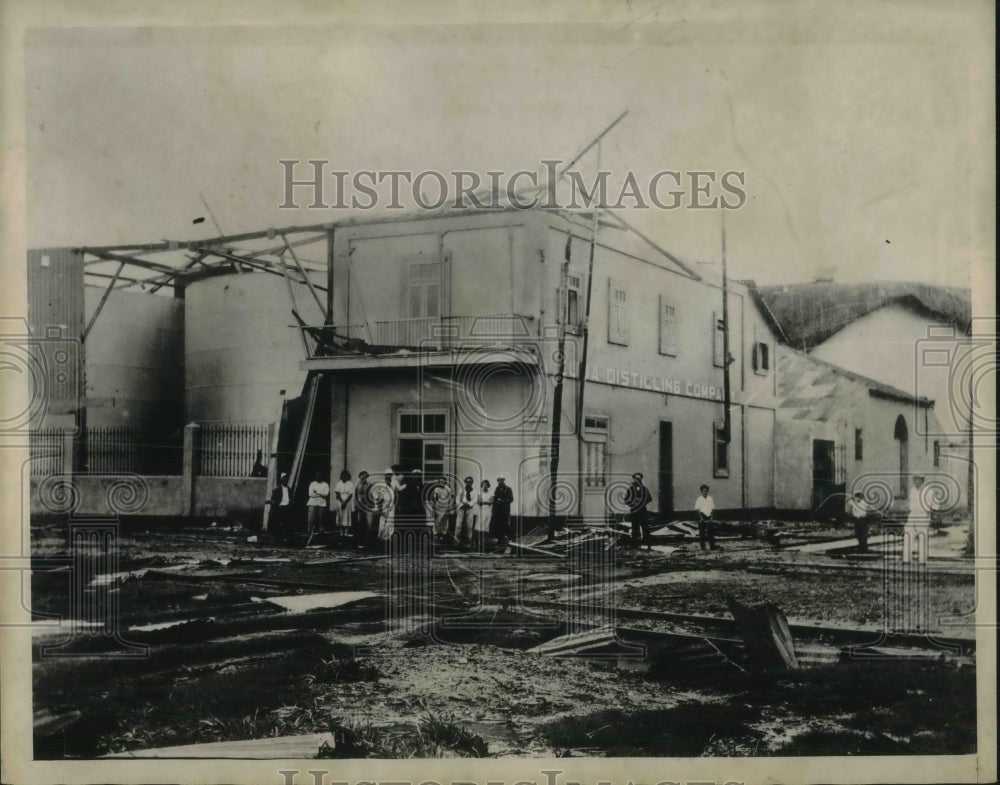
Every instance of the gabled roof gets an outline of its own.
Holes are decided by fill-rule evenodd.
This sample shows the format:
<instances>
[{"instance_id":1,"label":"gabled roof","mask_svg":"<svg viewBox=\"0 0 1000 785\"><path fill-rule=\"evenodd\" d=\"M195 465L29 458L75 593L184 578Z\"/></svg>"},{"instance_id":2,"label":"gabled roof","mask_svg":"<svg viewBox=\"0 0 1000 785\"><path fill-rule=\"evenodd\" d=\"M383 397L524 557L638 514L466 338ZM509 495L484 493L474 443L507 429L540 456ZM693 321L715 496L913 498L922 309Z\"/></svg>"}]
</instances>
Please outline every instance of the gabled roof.
<instances>
[{"instance_id":1,"label":"gabled roof","mask_svg":"<svg viewBox=\"0 0 1000 785\"><path fill-rule=\"evenodd\" d=\"M785 343L789 343L788 338L782 326L771 309L753 279L747 279L738 282L747 286L752 299L765 319L769 326L776 335L779 341Z\"/></svg>"},{"instance_id":2,"label":"gabled roof","mask_svg":"<svg viewBox=\"0 0 1000 785\"><path fill-rule=\"evenodd\" d=\"M857 392L859 386L864 387L870 396L930 408L934 403L927 398L915 396L905 391L853 372L786 346L779 346L777 369L779 384L779 409L791 414L791 419L829 421L843 411L855 405L851 397Z\"/></svg>"},{"instance_id":3,"label":"gabled roof","mask_svg":"<svg viewBox=\"0 0 1000 785\"><path fill-rule=\"evenodd\" d=\"M759 287L758 292L785 333L788 345L807 351L822 343L854 321L887 305L899 304L929 319L956 326L964 333L968 333L971 323L971 292L967 289L911 282L881 282L850 284L827 282Z\"/></svg>"}]
</instances>

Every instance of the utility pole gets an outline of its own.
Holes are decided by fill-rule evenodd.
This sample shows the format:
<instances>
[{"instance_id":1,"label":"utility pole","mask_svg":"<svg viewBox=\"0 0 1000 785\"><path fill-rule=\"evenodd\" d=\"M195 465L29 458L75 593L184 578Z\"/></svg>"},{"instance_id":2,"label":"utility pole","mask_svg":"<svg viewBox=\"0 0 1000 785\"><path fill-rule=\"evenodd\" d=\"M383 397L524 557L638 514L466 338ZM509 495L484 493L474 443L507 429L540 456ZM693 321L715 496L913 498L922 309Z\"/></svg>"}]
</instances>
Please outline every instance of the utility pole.
<instances>
[{"instance_id":1,"label":"utility pole","mask_svg":"<svg viewBox=\"0 0 1000 785\"><path fill-rule=\"evenodd\" d=\"M565 297L561 297L558 306L559 331L558 335L557 368L552 414L549 469L548 506L548 541L554 540L554 533L558 525L558 515L556 487L560 462L560 452L562 400L564 384L566 329ZM625 110L593 140L576 155L558 174L557 181L563 177L570 167L592 148L629 113ZM567 238L566 258L562 267L562 292L566 292L572 235L571 229ZM584 345L581 369L585 372L587 324L588 319L585 317L583 328L584 332ZM597 205L593 205L594 210L592 235L596 234L597 222ZM589 318L591 288L589 275L586 311ZM589 266L592 274L594 257L594 242L592 238ZM585 380L581 374L580 383L581 392ZM578 430L578 441L582 437ZM598 159L598 172L601 166Z\"/></svg>"},{"instance_id":2,"label":"utility pole","mask_svg":"<svg viewBox=\"0 0 1000 785\"><path fill-rule=\"evenodd\" d=\"M724 208L721 213L722 217L721 230L722 252L722 311L723 333L724 413L723 430L723 441L728 445L731 441L731 387L729 366L731 361L729 347L728 291L725 221Z\"/></svg>"},{"instance_id":3,"label":"utility pole","mask_svg":"<svg viewBox=\"0 0 1000 785\"><path fill-rule=\"evenodd\" d=\"M583 469L583 457L584 443L583 439L584 405L589 339L589 323L592 299L592 287L598 225L598 204L593 206L584 317L582 331L582 345L579 359L577 401L576 411L578 487L578 514L582 515L584 486ZM602 146L598 140L597 149L597 171L600 176Z\"/></svg>"}]
</instances>

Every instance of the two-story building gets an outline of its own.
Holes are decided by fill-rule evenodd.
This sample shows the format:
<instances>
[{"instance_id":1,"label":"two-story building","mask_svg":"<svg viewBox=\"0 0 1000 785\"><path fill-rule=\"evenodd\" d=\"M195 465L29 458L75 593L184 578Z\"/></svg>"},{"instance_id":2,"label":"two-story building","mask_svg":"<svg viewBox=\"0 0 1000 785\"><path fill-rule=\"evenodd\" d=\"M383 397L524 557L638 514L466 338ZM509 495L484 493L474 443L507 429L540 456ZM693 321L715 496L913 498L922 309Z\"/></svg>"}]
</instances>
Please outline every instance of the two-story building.
<instances>
[{"instance_id":1,"label":"two-story building","mask_svg":"<svg viewBox=\"0 0 1000 785\"><path fill-rule=\"evenodd\" d=\"M500 209L420 215L342 224L335 227L331 272L332 312L319 344L302 368L327 376L331 398L330 471L366 470L376 475L395 462L434 475L494 480L503 475L515 491L515 513L532 520L547 515L554 444L558 444L557 504L560 514L602 518L636 471L643 473L659 512L691 509L700 484L707 482L720 509L774 507L774 462L776 325L751 288L735 282L728 291L731 438L725 439L723 302L721 287L642 236L612 220L602 221L591 258L591 224L587 217L552 211Z\"/></svg>"}]
</instances>

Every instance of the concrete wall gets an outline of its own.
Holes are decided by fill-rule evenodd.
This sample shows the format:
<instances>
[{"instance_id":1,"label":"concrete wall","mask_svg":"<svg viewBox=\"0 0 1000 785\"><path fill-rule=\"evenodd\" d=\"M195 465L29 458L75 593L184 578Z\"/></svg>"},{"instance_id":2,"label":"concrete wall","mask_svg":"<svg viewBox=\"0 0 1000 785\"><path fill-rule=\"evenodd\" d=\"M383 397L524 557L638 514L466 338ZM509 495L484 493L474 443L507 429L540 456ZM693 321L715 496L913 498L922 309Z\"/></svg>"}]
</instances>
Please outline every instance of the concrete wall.
<instances>
[{"instance_id":1,"label":"concrete wall","mask_svg":"<svg viewBox=\"0 0 1000 785\"><path fill-rule=\"evenodd\" d=\"M723 372L713 361L713 317L722 318L721 287L706 280L695 281L671 267L671 263L649 247L628 252L616 247L622 233L606 229L601 235L595 257L590 318L588 364L602 376L610 368L664 378L681 383L681 389L671 391L671 395L692 395L686 388L688 381L705 388L715 387L712 396L722 400ZM734 402L746 402L765 409L775 406L776 339L743 284L731 283L729 295L730 352L734 360L730 367L731 396ZM627 291L630 332L627 346L609 340L608 320L610 311L611 283ZM660 349L660 301L675 306L676 353L668 354ZM574 233L571 250L570 274L579 276L585 288L589 257L589 240ZM560 277L559 264L546 264L546 302L551 304L545 323L554 323ZM545 257L560 262L565 256L566 232L553 224L548 233ZM770 369L755 372L752 362L752 349L755 338L769 346ZM710 395L694 392L694 397L706 398ZM585 292L581 291L581 315Z\"/></svg>"},{"instance_id":2,"label":"concrete wall","mask_svg":"<svg viewBox=\"0 0 1000 785\"><path fill-rule=\"evenodd\" d=\"M775 506L781 509L809 510L812 506L812 442L814 438L824 438L818 434L826 431L818 424L811 421L788 421L779 419L775 426Z\"/></svg>"},{"instance_id":3,"label":"concrete wall","mask_svg":"<svg viewBox=\"0 0 1000 785\"><path fill-rule=\"evenodd\" d=\"M171 433L183 425L184 363L184 302L171 296L160 296L138 291L113 291L107 300L86 340L86 381L87 421L89 427L130 426L145 432ZM102 287L86 286L84 290L86 318L88 322L105 292Z\"/></svg>"},{"instance_id":4,"label":"concrete wall","mask_svg":"<svg viewBox=\"0 0 1000 785\"><path fill-rule=\"evenodd\" d=\"M257 519L262 513L264 503L269 497L266 478L222 478L198 477L194 480L194 500L192 508L193 515L197 517L238 518Z\"/></svg>"},{"instance_id":5,"label":"concrete wall","mask_svg":"<svg viewBox=\"0 0 1000 785\"><path fill-rule=\"evenodd\" d=\"M109 476L77 475L72 478L73 492L65 493L66 479L60 475L47 478L31 478L31 511L33 515L46 514L110 515L164 517L181 516L183 506L182 478L178 476ZM259 519L268 493L266 478L200 478L194 480L193 516L202 517L235 518L247 523ZM69 503L67 499L75 499L75 503Z\"/></svg>"},{"instance_id":6,"label":"concrete wall","mask_svg":"<svg viewBox=\"0 0 1000 785\"><path fill-rule=\"evenodd\" d=\"M210 278L195 282L187 287L185 299L185 385L186 421L269 422L276 420L280 410L282 389L290 399L301 393L306 374L298 366L305 356L298 329L294 325L286 284L280 276L263 273L244 273ZM298 312L308 324L322 325L321 312L305 285L296 283L293 287Z\"/></svg>"},{"instance_id":7,"label":"concrete wall","mask_svg":"<svg viewBox=\"0 0 1000 785\"><path fill-rule=\"evenodd\" d=\"M442 314L457 317L536 312L537 276L528 263L533 254L528 248L529 227L536 218L530 214L499 212L364 225L338 229L335 237L334 288L334 320L337 325L360 326L379 321L393 321L407 318L406 291L407 271L409 263L440 263L440 298Z\"/></svg>"},{"instance_id":8,"label":"concrete wall","mask_svg":"<svg viewBox=\"0 0 1000 785\"><path fill-rule=\"evenodd\" d=\"M529 402L528 380L514 380L489 374L473 379L468 377L457 387L446 372L421 373L414 369L357 374L345 381L347 405L335 411L333 427L340 434L346 428L346 468L355 478L362 469L377 477L398 460L398 415L401 410L426 412L441 411L448 415L451 432L446 441L445 471L460 478L470 474L478 481L485 478L495 481L496 476L516 477L526 449L522 413ZM345 466L342 454L331 455L331 476L336 476Z\"/></svg>"}]
</instances>

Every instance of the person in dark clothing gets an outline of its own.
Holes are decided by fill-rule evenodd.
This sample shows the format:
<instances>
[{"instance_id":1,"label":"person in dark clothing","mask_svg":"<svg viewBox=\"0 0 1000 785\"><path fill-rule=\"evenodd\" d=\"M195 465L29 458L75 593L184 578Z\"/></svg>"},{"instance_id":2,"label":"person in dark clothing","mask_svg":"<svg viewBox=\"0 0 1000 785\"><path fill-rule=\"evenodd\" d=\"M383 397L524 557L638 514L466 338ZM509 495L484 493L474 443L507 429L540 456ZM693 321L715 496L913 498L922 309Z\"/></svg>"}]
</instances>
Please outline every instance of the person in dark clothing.
<instances>
[{"instance_id":1,"label":"person in dark clothing","mask_svg":"<svg viewBox=\"0 0 1000 785\"><path fill-rule=\"evenodd\" d=\"M464 487L459 492L458 496L457 515L459 535L459 543L466 546L469 542L472 534L474 523L474 516L479 495L473 486L474 478L468 475L464 480Z\"/></svg>"},{"instance_id":2,"label":"person in dark clothing","mask_svg":"<svg viewBox=\"0 0 1000 785\"><path fill-rule=\"evenodd\" d=\"M358 473L358 480L354 494L355 498L353 528L355 535L359 542L367 542L375 538L372 532L374 508L371 491L370 475L366 470Z\"/></svg>"},{"instance_id":3,"label":"person in dark clothing","mask_svg":"<svg viewBox=\"0 0 1000 785\"><path fill-rule=\"evenodd\" d=\"M414 469L406 479L405 484L399 494L395 526L396 530L403 529L422 529L426 527L426 513L423 502L423 491L422 472L418 469Z\"/></svg>"},{"instance_id":4,"label":"person in dark clothing","mask_svg":"<svg viewBox=\"0 0 1000 785\"><path fill-rule=\"evenodd\" d=\"M629 508L632 531L632 537L633 545L638 548L644 542L648 550L651 550L650 517L648 506L653 500L650 492L643 482L643 473L637 472L632 475L632 482L626 495L626 501Z\"/></svg>"},{"instance_id":5,"label":"person in dark clothing","mask_svg":"<svg viewBox=\"0 0 1000 785\"><path fill-rule=\"evenodd\" d=\"M291 492L288 486L288 473L281 473L278 485L273 489L270 499L270 509L268 521L268 527L278 542L286 542L289 536L289 513L291 505Z\"/></svg>"},{"instance_id":6,"label":"person in dark clothing","mask_svg":"<svg viewBox=\"0 0 1000 785\"><path fill-rule=\"evenodd\" d=\"M511 535L510 514L513 501L513 493L511 488L507 485L503 476L497 478L497 486L494 494L491 524L491 529L499 547L505 547L509 541Z\"/></svg>"},{"instance_id":7,"label":"person in dark clothing","mask_svg":"<svg viewBox=\"0 0 1000 785\"><path fill-rule=\"evenodd\" d=\"M251 473L251 477L268 477L268 470L262 461L262 450L258 449L256 452L256 458Z\"/></svg>"}]
</instances>

